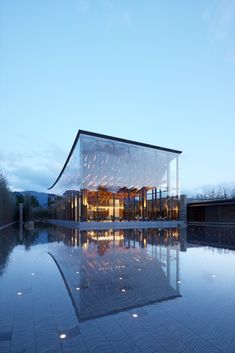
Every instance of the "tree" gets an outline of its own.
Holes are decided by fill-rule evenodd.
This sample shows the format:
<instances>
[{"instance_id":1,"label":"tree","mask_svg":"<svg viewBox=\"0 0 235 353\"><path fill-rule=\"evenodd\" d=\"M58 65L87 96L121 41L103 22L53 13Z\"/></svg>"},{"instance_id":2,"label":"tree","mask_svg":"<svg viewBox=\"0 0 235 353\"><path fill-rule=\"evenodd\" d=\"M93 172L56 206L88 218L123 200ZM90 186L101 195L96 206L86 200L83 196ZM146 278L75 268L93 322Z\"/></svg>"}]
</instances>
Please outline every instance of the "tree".
<instances>
[{"instance_id":1,"label":"tree","mask_svg":"<svg viewBox=\"0 0 235 353\"><path fill-rule=\"evenodd\" d=\"M15 204L15 200L9 188L8 183L6 177L1 174L0 172L0 225L6 224L12 222L13 220Z\"/></svg>"},{"instance_id":2,"label":"tree","mask_svg":"<svg viewBox=\"0 0 235 353\"><path fill-rule=\"evenodd\" d=\"M26 193L25 195L21 194L18 194L16 197L16 204L17 208L16 217L15 217L18 221L19 217L19 204L22 203L23 203L23 217L24 221L29 221L34 219L34 209L39 207L40 206L38 200L35 196L31 195L31 196Z\"/></svg>"},{"instance_id":3,"label":"tree","mask_svg":"<svg viewBox=\"0 0 235 353\"><path fill-rule=\"evenodd\" d=\"M34 207L39 207L40 206L39 203L38 199L34 196L32 194L31 199L31 206Z\"/></svg>"},{"instance_id":4,"label":"tree","mask_svg":"<svg viewBox=\"0 0 235 353\"><path fill-rule=\"evenodd\" d=\"M235 188L232 189L232 188L219 185L216 189L213 188L204 193L198 194L194 197L197 199L208 200L223 200L235 198Z\"/></svg>"}]
</instances>

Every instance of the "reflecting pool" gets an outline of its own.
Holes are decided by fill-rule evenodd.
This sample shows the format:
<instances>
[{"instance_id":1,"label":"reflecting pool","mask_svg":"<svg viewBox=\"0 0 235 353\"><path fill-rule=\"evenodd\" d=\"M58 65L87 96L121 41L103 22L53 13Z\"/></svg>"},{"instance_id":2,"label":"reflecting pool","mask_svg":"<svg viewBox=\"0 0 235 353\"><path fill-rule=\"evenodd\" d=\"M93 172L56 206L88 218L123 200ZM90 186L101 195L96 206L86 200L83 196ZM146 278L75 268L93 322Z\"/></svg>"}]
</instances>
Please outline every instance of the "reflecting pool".
<instances>
[{"instance_id":1,"label":"reflecting pool","mask_svg":"<svg viewBox=\"0 0 235 353\"><path fill-rule=\"evenodd\" d=\"M235 228L197 227L190 226L186 229L145 229L97 231L81 231L51 226L38 226L35 231L31 231L10 227L0 231L0 352L58 352L207 352L235 352L235 254L234 250Z\"/></svg>"}]
</instances>

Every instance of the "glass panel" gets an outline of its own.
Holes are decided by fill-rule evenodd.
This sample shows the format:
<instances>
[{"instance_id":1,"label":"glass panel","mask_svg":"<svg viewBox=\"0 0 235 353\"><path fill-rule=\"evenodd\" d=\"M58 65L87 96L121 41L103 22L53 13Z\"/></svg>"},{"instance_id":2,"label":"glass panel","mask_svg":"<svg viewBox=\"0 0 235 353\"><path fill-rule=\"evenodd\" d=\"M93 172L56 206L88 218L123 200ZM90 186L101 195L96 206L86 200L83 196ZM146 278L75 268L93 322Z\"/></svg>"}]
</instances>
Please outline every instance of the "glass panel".
<instances>
[{"instance_id":1,"label":"glass panel","mask_svg":"<svg viewBox=\"0 0 235 353\"><path fill-rule=\"evenodd\" d=\"M81 134L79 140L65 169L60 179L53 191L61 197L56 200L57 216L67 220L96 221L132 220L177 219L177 213L174 198L177 194L177 166L176 159L179 154L109 139Z\"/></svg>"}]
</instances>

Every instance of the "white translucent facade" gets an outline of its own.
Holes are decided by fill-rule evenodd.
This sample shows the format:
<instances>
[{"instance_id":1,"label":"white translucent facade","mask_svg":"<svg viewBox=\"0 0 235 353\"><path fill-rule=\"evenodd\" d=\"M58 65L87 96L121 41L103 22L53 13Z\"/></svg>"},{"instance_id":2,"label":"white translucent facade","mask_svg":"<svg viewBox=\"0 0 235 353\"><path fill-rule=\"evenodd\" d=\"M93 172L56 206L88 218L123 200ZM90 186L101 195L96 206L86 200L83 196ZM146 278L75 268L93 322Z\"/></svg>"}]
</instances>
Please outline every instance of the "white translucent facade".
<instances>
[{"instance_id":1,"label":"white translucent facade","mask_svg":"<svg viewBox=\"0 0 235 353\"><path fill-rule=\"evenodd\" d=\"M105 221L130 220L177 219L178 212L179 180L179 157L180 151L176 151L147 145L91 133L80 131L64 168L61 174L52 188L52 192L60 196L56 205L56 217L64 219L79 221Z\"/></svg>"}]
</instances>

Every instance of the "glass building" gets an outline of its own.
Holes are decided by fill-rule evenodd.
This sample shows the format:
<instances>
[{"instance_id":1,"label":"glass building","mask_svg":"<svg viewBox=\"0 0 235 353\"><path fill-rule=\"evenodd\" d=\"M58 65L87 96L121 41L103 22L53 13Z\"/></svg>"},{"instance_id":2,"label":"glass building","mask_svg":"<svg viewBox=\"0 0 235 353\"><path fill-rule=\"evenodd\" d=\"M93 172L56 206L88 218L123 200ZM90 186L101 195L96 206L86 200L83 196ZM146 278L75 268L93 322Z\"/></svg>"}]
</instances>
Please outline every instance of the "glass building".
<instances>
[{"instance_id":1,"label":"glass building","mask_svg":"<svg viewBox=\"0 0 235 353\"><path fill-rule=\"evenodd\" d=\"M79 130L67 159L57 179L49 189L55 194L52 210L52 217L58 219L78 222L83 221L98 221L177 220L179 211L179 159L180 151L170 149L85 131Z\"/></svg>"}]
</instances>

